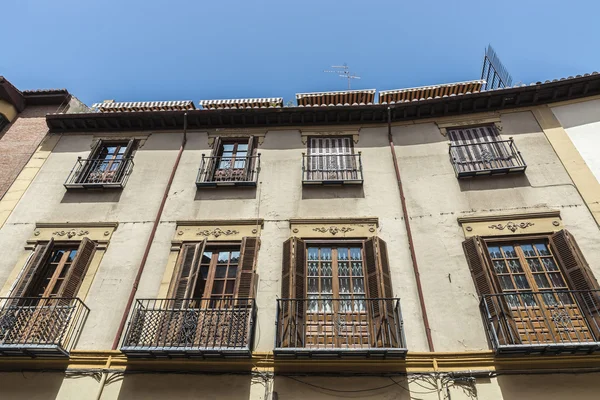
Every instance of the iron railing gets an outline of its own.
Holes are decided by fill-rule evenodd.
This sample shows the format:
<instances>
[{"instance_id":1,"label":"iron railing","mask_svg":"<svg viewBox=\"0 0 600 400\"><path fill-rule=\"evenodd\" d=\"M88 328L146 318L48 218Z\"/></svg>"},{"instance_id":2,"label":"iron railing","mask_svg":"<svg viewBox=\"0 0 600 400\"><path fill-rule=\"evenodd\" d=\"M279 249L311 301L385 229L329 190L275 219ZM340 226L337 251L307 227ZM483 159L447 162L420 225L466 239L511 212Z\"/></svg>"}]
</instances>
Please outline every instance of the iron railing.
<instances>
[{"instance_id":1,"label":"iron railing","mask_svg":"<svg viewBox=\"0 0 600 400\"><path fill-rule=\"evenodd\" d=\"M202 299L138 299L135 303L121 350L130 357L212 356L250 356L252 344L256 309L254 300L249 298L213 298Z\"/></svg>"},{"instance_id":2,"label":"iron railing","mask_svg":"<svg viewBox=\"0 0 600 400\"><path fill-rule=\"evenodd\" d=\"M363 184L363 170L361 152L356 154L336 155L308 155L303 152L302 173L302 178L303 184Z\"/></svg>"},{"instance_id":3,"label":"iron railing","mask_svg":"<svg viewBox=\"0 0 600 400\"><path fill-rule=\"evenodd\" d=\"M316 356L320 355L401 357L407 354L399 298L320 298L309 298L307 299L277 299L277 310L275 348L274 353L278 356Z\"/></svg>"},{"instance_id":4,"label":"iron railing","mask_svg":"<svg viewBox=\"0 0 600 400\"><path fill-rule=\"evenodd\" d=\"M67 189L80 188L123 188L128 180L134 165L132 158L127 158L114 160L98 159L83 159L79 157L75 165L71 171L64 185Z\"/></svg>"},{"instance_id":5,"label":"iron railing","mask_svg":"<svg viewBox=\"0 0 600 400\"><path fill-rule=\"evenodd\" d=\"M504 174L518 172L524 172L527 166L520 152L517 148L512 138L508 140L500 140L482 143L468 144L450 144L449 149L449 156L457 177L460 178L481 175Z\"/></svg>"},{"instance_id":6,"label":"iron railing","mask_svg":"<svg viewBox=\"0 0 600 400\"><path fill-rule=\"evenodd\" d=\"M252 156L238 157L206 156L202 154L202 159L196 182L197 187L234 186L256 186L260 169L260 154Z\"/></svg>"},{"instance_id":7,"label":"iron railing","mask_svg":"<svg viewBox=\"0 0 600 400\"><path fill-rule=\"evenodd\" d=\"M42 356L54 357L68 356L78 339L90 309L78 298L59 298L5 297L0 299L0 354L5 355L41 357Z\"/></svg>"},{"instance_id":8,"label":"iron railing","mask_svg":"<svg viewBox=\"0 0 600 400\"><path fill-rule=\"evenodd\" d=\"M591 352L600 349L600 290L588 291L552 291L508 293L487 295L482 296L480 305L489 338L493 348L499 353L547 353L570 352Z\"/></svg>"}]
</instances>

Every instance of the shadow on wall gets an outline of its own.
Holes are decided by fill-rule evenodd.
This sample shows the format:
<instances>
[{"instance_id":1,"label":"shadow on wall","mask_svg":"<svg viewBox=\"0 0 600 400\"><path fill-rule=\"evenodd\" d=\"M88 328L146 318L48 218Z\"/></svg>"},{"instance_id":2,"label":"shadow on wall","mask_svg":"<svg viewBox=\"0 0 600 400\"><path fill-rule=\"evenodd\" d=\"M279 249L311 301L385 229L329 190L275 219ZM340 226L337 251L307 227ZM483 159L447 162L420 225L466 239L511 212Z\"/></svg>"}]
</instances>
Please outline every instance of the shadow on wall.
<instances>
[{"instance_id":1,"label":"shadow on wall","mask_svg":"<svg viewBox=\"0 0 600 400\"><path fill-rule=\"evenodd\" d=\"M389 377L334 377L322 376L318 377L298 376L276 376L272 390L277 393L279 400L329 400L337 398L351 399L388 400L411 400L410 395L405 388L409 388L405 377L394 377L395 385Z\"/></svg>"},{"instance_id":2,"label":"shadow on wall","mask_svg":"<svg viewBox=\"0 0 600 400\"><path fill-rule=\"evenodd\" d=\"M311 199L332 199L339 198L343 199L360 198L365 198L364 190L362 185L356 185L354 186L303 186L302 191L302 199L306 200Z\"/></svg>"},{"instance_id":3,"label":"shadow on wall","mask_svg":"<svg viewBox=\"0 0 600 400\"><path fill-rule=\"evenodd\" d=\"M531 400L555 400L571 399L584 400L597 400L600 396L598 392L598 381L600 373L579 374L525 375L506 375L498 377L497 380L501 391L503 400L520 400L524 399Z\"/></svg>"},{"instance_id":4,"label":"shadow on wall","mask_svg":"<svg viewBox=\"0 0 600 400\"><path fill-rule=\"evenodd\" d=\"M248 400L250 396L250 387L252 383L251 375L210 375L188 374L135 374L133 375L125 375L117 399L122 400L161 400L165 399L192 400L200 399L207 400Z\"/></svg>"},{"instance_id":5,"label":"shadow on wall","mask_svg":"<svg viewBox=\"0 0 600 400\"><path fill-rule=\"evenodd\" d=\"M60 203L115 203L119 201L123 191L122 189L96 190L87 190L84 189L80 190L66 190Z\"/></svg>"},{"instance_id":6,"label":"shadow on wall","mask_svg":"<svg viewBox=\"0 0 600 400\"><path fill-rule=\"evenodd\" d=\"M513 174L475 177L458 179L461 192L491 190L516 188L523 187L530 187L531 184L524 172L519 174Z\"/></svg>"},{"instance_id":7,"label":"shadow on wall","mask_svg":"<svg viewBox=\"0 0 600 400\"><path fill-rule=\"evenodd\" d=\"M256 187L216 187L214 188L201 188L196 190L194 200L234 200L255 199L257 195L257 191Z\"/></svg>"},{"instance_id":8,"label":"shadow on wall","mask_svg":"<svg viewBox=\"0 0 600 400\"><path fill-rule=\"evenodd\" d=\"M63 373L37 372L19 372L9 373L0 373L0 398L4 400L19 400L23 399L32 400L55 400L65 377Z\"/></svg>"}]
</instances>

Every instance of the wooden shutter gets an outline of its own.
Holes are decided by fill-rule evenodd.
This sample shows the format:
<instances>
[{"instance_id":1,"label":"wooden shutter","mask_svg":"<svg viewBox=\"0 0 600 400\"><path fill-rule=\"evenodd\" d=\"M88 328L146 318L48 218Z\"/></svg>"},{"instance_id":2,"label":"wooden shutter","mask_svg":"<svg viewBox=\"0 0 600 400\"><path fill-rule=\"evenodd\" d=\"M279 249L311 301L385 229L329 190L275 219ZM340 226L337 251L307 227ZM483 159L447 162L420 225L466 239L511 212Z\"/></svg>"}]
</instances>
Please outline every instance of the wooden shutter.
<instances>
[{"instance_id":1,"label":"wooden shutter","mask_svg":"<svg viewBox=\"0 0 600 400\"><path fill-rule=\"evenodd\" d=\"M486 295L501 294L500 285L495 274L491 263L487 254L487 247L484 241L478 236L473 236L463 242L463 247L475 286L478 294L481 300ZM517 330L512 314L508 308L505 298L501 296L496 296L492 298L488 297L485 299L486 309L482 311L482 316L486 324L491 324L496 333L500 344L505 344L509 337L512 344L519 340L519 336Z\"/></svg>"},{"instance_id":2,"label":"wooden shutter","mask_svg":"<svg viewBox=\"0 0 600 400\"><path fill-rule=\"evenodd\" d=\"M136 146L136 142L135 139L131 139L128 143L126 149L123 154L123 157L118 168L116 176L116 181L121 181L123 178L127 170L128 163L127 159L131 157Z\"/></svg>"},{"instance_id":3,"label":"wooden shutter","mask_svg":"<svg viewBox=\"0 0 600 400\"><path fill-rule=\"evenodd\" d=\"M282 286L281 293L283 301L280 317L281 324L278 328L282 347L304 347L305 328L304 324L305 314L305 299L306 295L305 284L305 267L306 249L305 242L298 238L290 238L283 244L282 281Z\"/></svg>"},{"instance_id":4,"label":"wooden shutter","mask_svg":"<svg viewBox=\"0 0 600 400\"><path fill-rule=\"evenodd\" d=\"M246 181L253 181L255 177L254 169L256 165L256 159L252 156L255 156L257 151L257 141L254 136L250 136L248 140L248 144L247 157L245 165L246 171L245 170Z\"/></svg>"},{"instance_id":5,"label":"wooden shutter","mask_svg":"<svg viewBox=\"0 0 600 400\"><path fill-rule=\"evenodd\" d=\"M588 324L594 333L596 340L600 340L600 295L598 291L600 287L592 271L582 253L573 236L566 230L561 230L550 236L550 242L555 255L558 260L569 285L569 289L579 291L574 296L579 306L584 312L588 320Z\"/></svg>"},{"instance_id":6,"label":"wooden shutter","mask_svg":"<svg viewBox=\"0 0 600 400\"><path fill-rule=\"evenodd\" d=\"M255 237L244 237L242 240L240 260L236 280L235 297L239 298L238 304L247 305L250 303L246 300L255 297L256 273L256 265L257 255L260 244L259 238Z\"/></svg>"},{"instance_id":7,"label":"wooden shutter","mask_svg":"<svg viewBox=\"0 0 600 400\"><path fill-rule=\"evenodd\" d=\"M399 316L396 308L397 304L395 299L393 299L393 293L387 248L386 242L380 238L374 237L373 240L377 246L380 276L382 280L381 285L382 289L381 294L386 300L381 300L381 307L384 308L384 319L382 325L381 339L385 347L399 347L401 340L401 336Z\"/></svg>"},{"instance_id":8,"label":"wooden shutter","mask_svg":"<svg viewBox=\"0 0 600 400\"><path fill-rule=\"evenodd\" d=\"M79 247L78 248L77 253L58 292L57 297L62 297L68 299L77 297L77 293L82 282L88 267L93 257L97 245L91 240L87 238L83 238ZM65 303L69 303L69 301L65 299Z\"/></svg>"},{"instance_id":9,"label":"wooden shutter","mask_svg":"<svg viewBox=\"0 0 600 400\"><path fill-rule=\"evenodd\" d=\"M178 300L173 307L178 307L184 302L181 300L188 300L192 297L197 281L199 274L201 259L205 246L206 240L198 243L189 243L183 244L178 258L174 274L174 279L172 279L169 291L169 298L174 298Z\"/></svg>"},{"instance_id":10,"label":"wooden shutter","mask_svg":"<svg viewBox=\"0 0 600 400\"><path fill-rule=\"evenodd\" d=\"M10 297L18 298L26 296L29 286L35 279L37 274L48 261L54 245L54 239L52 237L47 243L39 244L36 247L33 254L26 265L15 287L11 292Z\"/></svg>"},{"instance_id":11,"label":"wooden shutter","mask_svg":"<svg viewBox=\"0 0 600 400\"><path fill-rule=\"evenodd\" d=\"M214 180L214 176L217 168L221 159L217 158L220 154L222 145L222 141L221 137L215 137L213 143L211 155L211 158L209 158L205 168L206 170L205 181L209 182Z\"/></svg>"}]
</instances>

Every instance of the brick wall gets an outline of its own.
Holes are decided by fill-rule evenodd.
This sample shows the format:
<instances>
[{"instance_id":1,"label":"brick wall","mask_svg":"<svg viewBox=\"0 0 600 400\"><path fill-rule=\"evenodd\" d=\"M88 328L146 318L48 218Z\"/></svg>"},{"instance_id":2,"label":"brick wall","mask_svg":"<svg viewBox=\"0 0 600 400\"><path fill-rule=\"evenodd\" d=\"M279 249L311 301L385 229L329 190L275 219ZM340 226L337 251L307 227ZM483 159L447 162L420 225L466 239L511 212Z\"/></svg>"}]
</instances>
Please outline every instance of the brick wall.
<instances>
[{"instance_id":1,"label":"brick wall","mask_svg":"<svg viewBox=\"0 0 600 400\"><path fill-rule=\"evenodd\" d=\"M56 111L57 106L32 106L26 108L23 112L18 115L16 120L5 129L0 137L0 199L4 196L6 192L35 151L47 133L48 129L46 124L45 117L47 113Z\"/></svg>"}]
</instances>

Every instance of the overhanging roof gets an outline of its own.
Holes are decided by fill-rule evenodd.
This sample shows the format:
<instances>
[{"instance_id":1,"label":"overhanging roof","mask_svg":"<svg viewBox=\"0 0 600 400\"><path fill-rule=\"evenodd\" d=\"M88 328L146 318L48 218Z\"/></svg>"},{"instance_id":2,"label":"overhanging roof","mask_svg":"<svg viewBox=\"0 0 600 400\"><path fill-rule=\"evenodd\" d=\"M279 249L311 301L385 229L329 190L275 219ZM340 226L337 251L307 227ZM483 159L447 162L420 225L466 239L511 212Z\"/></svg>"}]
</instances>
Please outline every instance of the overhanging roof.
<instances>
[{"instance_id":1,"label":"overhanging roof","mask_svg":"<svg viewBox=\"0 0 600 400\"><path fill-rule=\"evenodd\" d=\"M59 105L70 100L71 96L66 89L52 89L30 90L20 91L5 78L0 75L0 98L10 103L20 112L28 105Z\"/></svg>"},{"instance_id":2,"label":"overhanging roof","mask_svg":"<svg viewBox=\"0 0 600 400\"><path fill-rule=\"evenodd\" d=\"M521 86L453 96L420 100L389 105L379 104L350 106L292 107L257 109L193 110L187 111L189 129L237 128L253 127L276 127L314 125L339 125L381 123L387 122L387 115L389 107L392 122L494 111L511 108L532 106L586 97L600 94L600 74L595 73ZM151 112L136 112L47 114L47 124L52 132L113 131L140 130L182 130L185 111L153 111Z\"/></svg>"}]
</instances>

